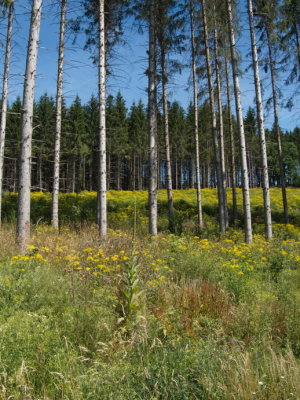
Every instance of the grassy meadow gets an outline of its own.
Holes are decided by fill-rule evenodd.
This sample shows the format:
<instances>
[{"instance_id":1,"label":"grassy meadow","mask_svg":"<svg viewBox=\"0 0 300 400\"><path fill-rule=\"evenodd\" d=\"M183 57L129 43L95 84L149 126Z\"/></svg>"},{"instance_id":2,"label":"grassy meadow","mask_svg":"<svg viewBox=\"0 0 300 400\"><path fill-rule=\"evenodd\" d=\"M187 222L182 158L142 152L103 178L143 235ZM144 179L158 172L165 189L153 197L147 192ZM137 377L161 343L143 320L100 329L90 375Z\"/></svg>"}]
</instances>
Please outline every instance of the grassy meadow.
<instances>
[{"instance_id":1,"label":"grassy meadow","mask_svg":"<svg viewBox=\"0 0 300 400\"><path fill-rule=\"evenodd\" d=\"M244 243L242 228L242 193L238 192L240 220L221 238L218 232L216 191L207 189L202 191L205 226L201 235L196 230L196 194L194 190L175 191L176 234L167 233L166 194L159 191L159 236L151 239L147 234L147 192L109 192L108 203L110 229L107 240L99 241L95 219L96 193L64 194L60 196L61 227L58 233L49 226L51 194L32 193L32 237L26 256L19 255L15 242L16 194L5 194L3 207L5 222L0 232L1 249L0 264L0 399L65 400L243 400L295 400L300 398L300 189L289 189L290 225L282 225L281 191L272 188L272 207L274 223L274 238L268 243L263 237L262 193L259 188L251 191L254 228L254 242L251 246Z\"/></svg>"}]
</instances>

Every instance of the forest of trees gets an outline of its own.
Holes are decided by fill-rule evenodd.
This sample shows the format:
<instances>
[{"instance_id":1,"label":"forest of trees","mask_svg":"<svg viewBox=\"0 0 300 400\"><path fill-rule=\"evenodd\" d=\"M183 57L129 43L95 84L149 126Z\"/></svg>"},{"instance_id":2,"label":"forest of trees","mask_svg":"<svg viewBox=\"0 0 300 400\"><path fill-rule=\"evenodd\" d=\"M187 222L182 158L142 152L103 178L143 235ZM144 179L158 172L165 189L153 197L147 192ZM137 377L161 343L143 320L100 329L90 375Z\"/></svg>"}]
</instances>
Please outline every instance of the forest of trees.
<instances>
[{"instance_id":1,"label":"forest of trees","mask_svg":"<svg viewBox=\"0 0 300 400\"><path fill-rule=\"evenodd\" d=\"M236 187L242 187L245 219L245 241L252 242L250 187L262 187L265 212L266 238L272 237L269 185L281 186L285 223L289 222L286 185L299 185L300 129L296 128L289 132L282 132L278 109L283 102L291 109L299 96L300 64L300 3L296 0L249 0L245 1L223 0L184 0L180 1L168 0L83 0L80 4L77 18L69 22L67 0L60 0L60 21L56 99L46 94L34 102L36 68L43 0L31 0L31 17L23 95L7 107L7 98L13 17L14 0L1 1L1 7L8 20L2 98L0 152L0 198L3 190L19 191L17 236L22 250L30 233L30 190L53 191L53 226L58 228L58 191L98 190L98 222L101 236L105 237L107 228L106 211L106 193L107 189L126 190L149 189L149 233L157 235L157 188L166 188L168 193L169 215L169 226L172 231L173 205L173 188L196 188L198 203L198 230L202 228L201 187L214 187L218 188L220 232L225 232L229 224L226 187L232 187L234 200ZM148 67L145 72L148 78L148 105L138 100L128 108L120 92L114 97L107 92L107 79L113 68L111 61L115 48L128 24L128 19L135 22L138 31L142 30L148 34ZM66 105L63 95L65 28L76 36L86 34L86 50L91 50L98 70L99 84L98 96L83 105L78 95L71 105ZM236 44L241 34L241 15L246 9L248 17L248 52L252 53L251 62L255 92L254 108L243 109L240 82L243 76L241 57ZM169 101L168 88L173 75L184 68L190 70L193 101L185 111L178 101ZM262 72L271 90L270 97L263 100ZM266 108L273 116L273 129L266 129L264 120ZM283 98L279 83L283 77L289 87L288 98ZM233 201L233 216L237 204ZM183 53L185 62L181 62Z\"/></svg>"},{"instance_id":2,"label":"forest of trees","mask_svg":"<svg viewBox=\"0 0 300 400\"><path fill-rule=\"evenodd\" d=\"M148 190L148 142L147 113L146 106L140 101L127 108L121 93L116 96L108 96L106 109L107 117L107 188L117 190ZM97 99L93 96L87 104L83 104L78 96L68 108L63 104L62 115L62 131L60 192L79 192L83 190L97 191L97 173L98 169L97 150L99 107ZM195 188L196 183L194 141L193 137L194 121L192 104L185 111L177 101L169 104L169 127L172 137L170 145L172 173L172 188L177 189ZM36 126L33 140L32 159L32 191L53 191L53 153L55 138L55 99L44 93L34 105L34 125ZM8 108L8 112L4 175L3 179L4 191L18 191L18 156L20 137L19 125L22 103L18 97ZM216 179L213 144L210 129L210 115L209 106L206 102L199 108L199 123L201 188L216 187ZM262 187L259 141L255 110L249 107L244 120L245 126L250 187ZM300 128L295 128L292 132L284 132L284 145L287 185L292 186L299 186L300 135ZM280 176L274 131L266 129L270 185L280 186ZM163 131L163 117L159 112L158 117L159 166L158 171L158 188L166 188L166 161ZM236 121L233 115L231 115L235 133L234 149L236 162L235 169L237 186L241 187L240 165ZM228 117L225 121L225 163L230 167L231 146L226 134L228 130ZM231 167L226 169L228 186L231 187ZM223 112L225 116L228 110L224 108Z\"/></svg>"}]
</instances>

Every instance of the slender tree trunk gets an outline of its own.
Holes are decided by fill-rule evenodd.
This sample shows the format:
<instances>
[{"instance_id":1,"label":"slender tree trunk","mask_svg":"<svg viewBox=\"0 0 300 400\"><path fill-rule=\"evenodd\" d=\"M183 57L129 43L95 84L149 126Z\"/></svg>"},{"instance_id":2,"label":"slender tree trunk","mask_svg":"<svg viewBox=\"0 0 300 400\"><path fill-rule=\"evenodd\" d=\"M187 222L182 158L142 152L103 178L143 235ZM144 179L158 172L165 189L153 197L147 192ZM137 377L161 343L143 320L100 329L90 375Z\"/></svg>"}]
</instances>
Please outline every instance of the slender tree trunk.
<instances>
[{"instance_id":1,"label":"slender tree trunk","mask_svg":"<svg viewBox=\"0 0 300 400\"><path fill-rule=\"evenodd\" d=\"M17 182L17 159L14 159L14 167L13 172L14 170L13 177L13 190L14 194L16 192Z\"/></svg>"},{"instance_id":2,"label":"slender tree trunk","mask_svg":"<svg viewBox=\"0 0 300 400\"><path fill-rule=\"evenodd\" d=\"M148 109L149 117L148 115L149 125L149 143L150 151L149 168L150 168L149 175L149 233L155 237L157 234L157 159L157 119L156 96L156 43L155 20L155 0L150 0L149 29L149 70L148 75L149 79L148 88Z\"/></svg>"},{"instance_id":3,"label":"slender tree trunk","mask_svg":"<svg viewBox=\"0 0 300 400\"><path fill-rule=\"evenodd\" d=\"M140 191L142 190L142 186L141 173L142 175L141 166L141 157L139 154L138 159L138 169L137 176L138 181L137 183L139 192Z\"/></svg>"},{"instance_id":4,"label":"slender tree trunk","mask_svg":"<svg viewBox=\"0 0 300 400\"><path fill-rule=\"evenodd\" d=\"M1 115L0 130L0 227L2 220L2 202L3 186L4 164L4 160L5 138L6 132L7 110L8 88L9 75L11 52L12 33L13 19L14 1L12 0L9 7L8 22L6 41L6 46L4 66L3 84L2 93Z\"/></svg>"},{"instance_id":5,"label":"slender tree trunk","mask_svg":"<svg viewBox=\"0 0 300 400\"><path fill-rule=\"evenodd\" d=\"M207 72L207 76L209 89L210 103L212 123L212 129L214 145L215 153L215 161L217 177L217 182L219 205L219 216L220 232L225 233L226 229L225 206L224 199L222 172L220 156L220 152L217 127L217 121L215 108L215 104L213 83L212 74L210 53L208 32L206 12L206 0L202 0L202 12L203 24L204 28L206 61Z\"/></svg>"},{"instance_id":6,"label":"slender tree trunk","mask_svg":"<svg viewBox=\"0 0 300 400\"><path fill-rule=\"evenodd\" d=\"M233 225L237 218L237 208L236 185L236 177L235 154L235 142L233 125L232 121L231 104L231 97L230 84L228 66L227 58L225 56L225 73L226 77L227 95L228 120L230 139L230 162L231 166L230 171L231 180L232 196L232 219Z\"/></svg>"},{"instance_id":7,"label":"slender tree trunk","mask_svg":"<svg viewBox=\"0 0 300 400\"><path fill-rule=\"evenodd\" d=\"M43 190L43 181L42 164L42 154L40 153L38 157L38 180L39 192L42 192Z\"/></svg>"},{"instance_id":8,"label":"slender tree trunk","mask_svg":"<svg viewBox=\"0 0 300 400\"><path fill-rule=\"evenodd\" d=\"M216 70L216 74L217 96L217 100L219 116L219 130L220 152L221 175L222 177L222 192L224 207L224 211L225 225L227 229L229 225L228 217L227 198L227 190L226 169L225 160L224 137L224 131L223 114L222 97L221 86L220 69L219 65L218 44L218 35L216 27L214 33L214 47Z\"/></svg>"},{"instance_id":9,"label":"slender tree trunk","mask_svg":"<svg viewBox=\"0 0 300 400\"><path fill-rule=\"evenodd\" d=\"M76 188L76 163L75 156L73 156L72 167L72 193L74 193Z\"/></svg>"},{"instance_id":10,"label":"slender tree trunk","mask_svg":"<svg viewBox=\"0 0 300 400\"><path fill-rule=\"evenodd\" d=\"M92 160L90 160L89 163L89 191L92 191L93 189L93 175Z\"/></svg>"},{"instance_id":11,"label":"slender tree trunk","mask_svg":"<svg viewBox=\"0 0 300 400\"><path fill-rule=\"evenodd\" d=\"M175 189L178 190L178 160L176 156L175 161Z\"/></svg>"},{"instance_id":12,"label":"slender tree trunk","mask_svg":"<svg viewBox=\"0 0 300 400\"><path fill-rule=\"evenodd\" d=\"M180 188L182 191L183 187L183 161L181 158L180 163Z\"/></svg>"},{"instance_id":13,"label":"slender tree trunk","mask_svg":"<svg viewBox=\"0 0 300 400\"><path fill-rule=\"evenodd\" d=\"M196 58L196 50L195 33L194 10L194 0L190 0L190 18L191 40L191 52L192 64L193 86L193 95L194 117L194 127L195 149L196 178L197 201L198 219L198 230L201 231L203 227L202 199L201 192L200 166L199 136L199 128L198 105L198 92L197 81Z\"/></svg>"},{"instance_id":14,"label":"slender tree trunk","mask_svg":"<svg viewBox=\"0 0 300 400\"><path fill-rule=\"evenodd\" d=\"M169 123L168 95L167 84L168 80L166 66L166 61L165 52L162 47L161 52L162 81L163 101L163 109L164 127L166 154L166 182L168 202L168 208L169 230L174 233L174 208L173 199L172 176L171 161L170 146Z\"/></svg>"},{"instance_id":15,"label":"slender tree trunk","mask_svg":"<svg viewBox=\"0 0 300 400\"><path fill-rule=\"evenodd\" d=\"M191 160L191 188L194 189L195 187L195 162L192 158Z\"/></svg>"},{"instance_id":16,"label":"slender tree trunk","mask_svg":"<svg viewBox=\"0 0 300 400\"><path fill-rule=\"evenodd\" d=\"M53 182L52 205L52 225L54 229L58 229L59 221L58 213L59 191L60 167L60 159L61 137L62 112L63 78L64 56L65 29L66 21L66 12L67 0L61 0L60 32L59 39L59 47L58 64L57 81L56 104L56 125L55 140L54 159Z\"/></svg>"},{"instance_id":17,"label":"slender tree trunk","mask_svg":"<svg viewBox=\"0 0 300 400\"><path fill-rule=\"evenodd\" d=\"M282 198L284 214L284 221L287 225L288 221L289 223L288 206L286 188L286 179L284 167L284 163L282 145L281 131L280 130L278 112L278 105L277 94L276 81L275 62L273 54L273 49L270 36L270 28L267 22L266 28L267 34L267 38L269 57L271 77L272 89L273 104L274 118L274 128L277 140L278 152L279 163L280 173L280 177L282 192Z\"/></svg>"},{"instance_id":18,"label":"slender tree trunk","mask_svg":"<svg viewBox=\"0 0 300 400\"><path fill-rule=\"evenodd\" d=\"M98 213L99 233L101 238L105 238L107 234L107 201L106 192L107 188L106 159L106 54L105 31L105 21L104 6L105 0L99 0L99 73L99 116L100 114L99 123L99 161L98 184Z\"/></svg>"},{"instance_id":19,"label":"slender tree trunk","mask_svg":"<svg viewBox=\"0 0 300 400\"><path fill-rule=\"evenodd\" d=\"M120 160L119 156L117 156L116 161L117 165L116 172L116 188L119 192L121 189L121 173Z\"/></svg>"},{"instance_id":20,"label":"slender tree trunk","mask_svg":"<svg viewBox=\"0 0 300 400\"><path fill-rule=\"evenodd\" d=\"M231 53L233 77L236 106L238 125L240 140L241 161L242 177L243 197L243 201L245 221L245 239L246 243L252 243L252 232L251 209L250 197L249 184L247 164L246 149L245 139L244 124L242 108L241 101L241 95L239 82L238 67L238 62L236 50L235 36L234 31L233 25L232 6L232 0L226 0L227 4L229 31Z\"/></svg>"},{"instance_id":21,"label":"slender tree trunk","mask_svg":"<svg viewBox=\"0 0 300 400\"><path fill-rule=\"evenodd\" d=\"M21 144L19 184L18 208L17 227L17 240L22 254L26 253L26 247L30 234L30 202L31 180L31 166L32 144L33 116L34 93L37 58L41 16L42 6L42 0L33 0L32 7L29 39L28 44L25 76L23 98Z\"/></svg>"}]
</instances>

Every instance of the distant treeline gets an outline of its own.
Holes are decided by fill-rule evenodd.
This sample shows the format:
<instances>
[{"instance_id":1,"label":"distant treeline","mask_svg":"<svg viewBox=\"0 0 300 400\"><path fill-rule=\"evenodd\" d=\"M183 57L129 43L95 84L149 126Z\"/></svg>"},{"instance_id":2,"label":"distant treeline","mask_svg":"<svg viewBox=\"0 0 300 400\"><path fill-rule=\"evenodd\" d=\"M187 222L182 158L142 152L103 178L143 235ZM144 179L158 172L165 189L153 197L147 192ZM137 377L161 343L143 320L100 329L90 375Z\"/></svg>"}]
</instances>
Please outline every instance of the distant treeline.
<instances>
[{"instance_id":1,"label":"distant treeline","mask_svg":"<svg viewBox=\"0 0 300 400\"><path fill-rule=\"evenodd\" d=\"M110 95L107 99L107 183L109 189L122 190L142 190L148 187L148 144L147 107L140 101L127 109L123 96L119 93L114 97ZM84 190L97 190L99 114L99 106L96 97L92 96L88 104L83 104L78 95L68 108L64 103L62 115L62 139L60 188L62 192L78 192ZM55 99L45 94L35 103L34 120L32 166L32 190L52 191L55 130ZM170 140L173 177L173 188L195 188L195 178L194 121L194 113L192 104L185 111L177 101L169 105ZM8 108L7 137L5 152L4 189L8 191L18 191L18 158L20 142L20 119L22 108L21 98L17 98ZM199 124L201 181L202 187L216 187L216 176L213 143L211 132L211 119L209 103L205 103L199 110ZM261 187L261 169L259 143L255 111L249 107L245 120L247 155L250 187ZM300 128L296 127L293 131L283 133L284 162L288 186L300 186L299 170L300 160ZM275 135L273 131L266 129L270 185L277 186L280 182L280 175ZM158 113L159 163L159 187L163 189L166 185L166 164L162 114ZM232 114L236 134L235 153L237 181L241 185L237 127L235 118ZM230 166L231 149L229 140L225 140L226 165ZM227 183L231 185L230 167L227 167ZM226 133L228 122L225 117L225 138L230 136ZM229 114L224 107L224 115Z\"/></svg>"}]
</instances>

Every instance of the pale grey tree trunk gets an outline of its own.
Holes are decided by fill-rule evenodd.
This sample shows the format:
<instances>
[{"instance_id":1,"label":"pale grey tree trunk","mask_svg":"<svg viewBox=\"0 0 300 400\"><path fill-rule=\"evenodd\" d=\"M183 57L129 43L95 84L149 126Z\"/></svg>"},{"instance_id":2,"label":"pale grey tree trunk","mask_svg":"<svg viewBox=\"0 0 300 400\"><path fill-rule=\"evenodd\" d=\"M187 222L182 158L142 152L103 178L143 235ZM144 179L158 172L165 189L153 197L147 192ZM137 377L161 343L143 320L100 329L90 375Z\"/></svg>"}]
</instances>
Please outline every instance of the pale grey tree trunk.
<instances>
[{"instance_id":1,"label":"pale grey tree trunk","mask_svg":"<svg viewBox=\"0 0 300 400\"><path fill-rule=\"evenodd\" d=\"M76 162L75 155L73 155L72 168L72 179L71 184L72 190L71 188L72 193L74 193L76 189Z\"/></svg>"},{"instance_id":2,"label":"pale grey tree trunk","mask_svg":"<svg viewBox=\"0 0 300 400\"><path fill-rule=\"evenodd\" d=\"M171 159L170 146L169 123L168 95L168 91L167 84L168 80L166 62L166 57L164 49L162 47L161 52L161 57L162 79L163 105L164 131L165 138L166 164L166 182L167 186L168 208L169 229L172 233L174 230L174 212L173 195L172 178Z\"/></svg>"},{"instance_id":3,"label":"pale grey tree trunk","mask_svg":"<svg viewBox=\"0 0 300 400\"><path fill-rule=\"evenodd\" d=\"M99 0L99 74L99 116L100 114L99 123L99 154L98 199L98 213L99 233L101 238L105 238L107 234L107 182L106 159L106 53L105 30L105 0Z\"/></svg>"},{"instance_id":4,"label":"pale grey tree trunk","mask_svg":"<svg viewBox=\"0 0 300 400\"><path fill-rule=\"evenodd\" d=\"M225 56L225 74L226 78L227 96L228 120L229 131L230 139L230 174L231 178L232 198L232 222L235 223L237 216L237 207L236 184L236 177L235 154L235 141L231 109L231 97L230 82L229 75L227 58Z\"/></svg>"},{"instance_id":5,"label":"pale grey tree trunk","mask_svg":"<svg viewBox=\"0 0 300 400\"><path fill-rule=\"evenodd\" d=\"M222 93L220 71L219 60L218 39L218 35L216 27L214 33L214 48L215 60L216 78L217 100L219 116L219 132L220 154L221 173L222 181L222 192L224 207L224 211L225 225L227 229L229 225L228 217L227 196L227 191L226 168L225 159L224 136L224 131L223 114L222 97Z\"/></svg>"},{"instance_id":6,"label":"pale grey tree trunk","mask_svg":"<svg viewBox=\"0 0 300 400\"><path fill-rule=\"evenodd\" d=\"M271 42L270 33L269 23L267 22L266 26L267 36L267 40L269 56L270 67L272 88L273 108L274 116L274 128L276 136L277 141L279 164L281 185L282 191L282 198L284 214L284 221L287 225L288 221L289 223L288 205L286 189L286 179L284 167L284 160L283 155L281 133L279 124L278 109L277 84L277 80L275 68L275 62L273 52L273 47Z\"/></svg>"},{"instance_id":7,"label":"pale grey tree trunk","mask_svg":"<svg viewBox=\"0 0 300 400\"><path fill-rule=\"evenodd\" d=\"M195 34L194 11L194 0L190 0L190 17L191 39L191 57L192 65L193 87L193 96L194 118L194 127L195 149L196 180L197 200L198 221L197 227L200 232L203 227L202 199L201 192L200 164L199 136L199 128L198 105L198 88L197 81L196 58L196 49Z\"/></svg>"},{"instance_id":8,"label":"pale grey tree trunk","mask_svg":"<svg viewBox=\"0 0 300 400\"><path fill-rule=\"evenodd\" d=\"M52 225L54 229L58 229L59 223L58 211L59 195L60 166L60 158L61 136L62 114L62 106L63 84L64 51L65 35L66 16L66 12L67 0L61 0L60 30L59 41L58 69L57 76L56 108L56 125L55 140L54 161L53 182L52 205Z\"/></svg>"},{"instance_id":9,"label":"pale grey tree trunk","mask_svg":"<svg viewBox=\"0 0 300 400\"><path fill-rule=\"evenodd\" d=\"M12 0L9 7L8 20L5 55L4 68L3 82L2 93L1 116L0 131L0 227L2 220L2 206L3 184L4 160L5 138L6 132L7 110L8 88L9 73L11 53L12 31L13 23L13 19L14 1Z\"/></svg>"},{"instance_id":10,"label":"pale grey tree trunk","mask_svg":"<svg viewBox=\"0 0 300 400\"><path fill-rule=\"evenodd\" d=\"M17 240L22 254L26 253L26 247L30 234L30 201L31 179L31 166L32 144L33 116L34 94L36 71L40 26L42 7L42 0L33 0L32 7L29 38L28 43L25 78L24 84L23 99L21 141L21 145L19 183L18 210L17 221Z\"/></svg>"},{"instance_id":11,"label":"pale grey tree trunk","mask_svg":"<svg viewBox=\"0 0 300 400\"><path fill-rule=\"evenodd\" d=\"M266 143L264 121L263 106L262 99L261 84L259 72L259 66L255 31L254 22L253 11L253 7L252 0L248 0L248 7L249 21L251 41L252 51L252 56L256 97L257 118L260 141L260 145L262 176L262 180L264 203L265 229L265 233L267 241L272 238L272 228L271 205L270 199L269 180L268 168Z\"/></svg>"},{"instance_id":12,"label":"pale grey tree trunk","mask_svg":"<svg viewBox=\"0 0 300 400\"><path fill-rule=\"evenodd\" d=\"M156 95L156 43L155 20L155 0L150 0L149 29L149 50L148 91L148 109L149 117L148 115L149 125L149 145L150 149L149 166L150 169L149 174L149 233L155 237L157 234L157 159L157 118Z\"/></svg>"},{"instance_id":13,"label":"pale grey tree trunk","mask_svg":"<svg viewBox=\"0 0 300 400\"><path fill-rule=\"evenodd\" d=\"M42 163L42 156L41 152L38 156L38 161L37 159L38 165L38 186L39 192L42 192L43 190L43 180Z\"/></svg>"},{"instance_id":14,"label":"pale grey tree trunk","mask_svg":"<svg viewBox=\"0 0 300 400\"><path fill-rule=\"evenodd\" d=\"M226 0L227 4L228 22L230 42L234 88L235 97L236 103L236 110L238 123L238 127L240 139L240 144L242 179L243 203L244 208L245 228L245 239L246 243L252 243L252 232L251 209L249 185L249 181L247 163L246 151L245 136L243 114L241 100L241 94L239 81L238 62L236 47L235 36L233 24L232 5L232 0Z\"/></svg>"},{"instance_id":15,"label":"pale grey tree trunk","mask_svg":"<svg viewBox=\"0 0 300 400\"><path fill-rule=\"evenodd\" d=\"M208 31L206 11L206 0L202 0L202 13L204 32L205 48L206 58L207 76L209 89L210 105L211 111L213 140L214 144L215 156L215 165L217 177L217 183L219 206L219 218L220 232L225 234L226 228L225 207L222 181L222 172L220 156L220 152L218 136L217 123L215 104L214 91L212 73L210 52Z\"/></svg>"}]
</instances>

